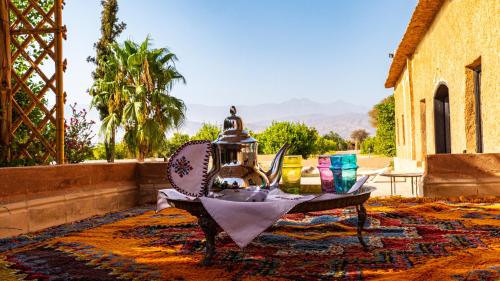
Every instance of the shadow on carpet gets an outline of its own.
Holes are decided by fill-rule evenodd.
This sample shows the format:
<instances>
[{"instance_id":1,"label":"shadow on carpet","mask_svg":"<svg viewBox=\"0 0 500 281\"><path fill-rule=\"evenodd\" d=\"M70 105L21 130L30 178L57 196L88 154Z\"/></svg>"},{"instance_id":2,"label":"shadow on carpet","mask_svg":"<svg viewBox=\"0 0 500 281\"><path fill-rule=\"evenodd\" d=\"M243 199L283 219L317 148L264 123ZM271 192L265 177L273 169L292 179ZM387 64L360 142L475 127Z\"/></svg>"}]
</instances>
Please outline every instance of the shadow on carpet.
<instances>
[{"instance_id":1,"label":"shadow on carpet","mask_svg":"<svg viewBox=\"0 0 500 281\"><path fill-rule=\"evenodd\" d=\"M333 280L419 280L500 280L500 204L434 202L422 203L385 200L377 201L372 200L367 204L368 218L366 225L365 240L371 248L365 252L357 240L355 228L357 222L356 211L351 208L321 212L287 215L243 250L239 249L224 232L217 237L217 254L212 267L203 267L198 264L203 257L205 241L196 219L185 212L177 209L167 209L158 214L154 213L152 206L140 207L49 229L42 232L0 240L0 280Z\"/></svg>"}]
</instances>

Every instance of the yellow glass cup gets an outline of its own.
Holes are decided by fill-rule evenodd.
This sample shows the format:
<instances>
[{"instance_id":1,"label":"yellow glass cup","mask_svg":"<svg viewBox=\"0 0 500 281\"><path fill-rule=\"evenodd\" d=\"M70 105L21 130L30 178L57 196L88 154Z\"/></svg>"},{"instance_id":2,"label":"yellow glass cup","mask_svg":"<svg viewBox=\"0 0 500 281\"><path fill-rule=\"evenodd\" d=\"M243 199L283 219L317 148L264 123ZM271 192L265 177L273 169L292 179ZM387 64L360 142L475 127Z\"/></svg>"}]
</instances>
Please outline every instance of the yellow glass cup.
<instances>
[{"instance_id":1,"label":"yellow glass cup","mask_svg":"<svg viewBox=\"0 0 500 281\"><path fill-rule=\"evenodd\" d=\"M302 157L299 155L290 155L284 157L283 166L283 183L282 190L288 193L298 194L300 190L301 175L302 167Z\"/></svg>"}]
</instances>

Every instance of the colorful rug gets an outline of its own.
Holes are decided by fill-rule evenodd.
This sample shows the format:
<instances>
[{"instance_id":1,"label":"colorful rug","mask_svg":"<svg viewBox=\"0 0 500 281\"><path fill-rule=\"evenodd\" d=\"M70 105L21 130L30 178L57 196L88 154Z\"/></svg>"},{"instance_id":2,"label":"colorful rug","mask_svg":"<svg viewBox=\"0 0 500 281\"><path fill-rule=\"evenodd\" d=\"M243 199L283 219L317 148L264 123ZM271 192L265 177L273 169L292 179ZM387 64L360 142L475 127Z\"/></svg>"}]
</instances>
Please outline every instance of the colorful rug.
<instances>
[{"instance_id":1,"label":"colorful rug","mask_svg":"<svg viewBox=\"0 0 500 281\"><path fill-rule=\"evenodd\" d=\"M204 237L194 218L184 211L172 208L155 215L152 206L137 208L50 229L39 233L0 240L0 280L360 280L500 280L500 204L480 203L421 202L392 199L380 201L371 200L367 205L368 217L366 225L365 239L370 247L370 251L364 251L357 239L355 228L357 222L356 211L352 208L314 213L288 215L243 250L239 249L224 232L219 235L217 241L217 254L212 267L205 267L198 265L204 254Z\"/></svg>"}]
</instances>

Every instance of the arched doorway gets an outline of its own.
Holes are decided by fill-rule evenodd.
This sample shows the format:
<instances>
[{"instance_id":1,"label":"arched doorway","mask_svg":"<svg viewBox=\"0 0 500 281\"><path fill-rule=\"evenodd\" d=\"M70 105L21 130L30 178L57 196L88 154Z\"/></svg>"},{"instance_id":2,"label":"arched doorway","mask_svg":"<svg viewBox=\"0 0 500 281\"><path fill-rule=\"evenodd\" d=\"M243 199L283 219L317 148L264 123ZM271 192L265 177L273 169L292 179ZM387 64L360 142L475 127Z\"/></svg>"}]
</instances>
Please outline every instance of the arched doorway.
<instances>
[{"instance_id":1,"label":"arched doorway","mask_svg":"<svg viewBox=\"0 0 500 281\"><path fill-rule=\"evenodd\" d=\"M434 100L434 111L435 143L436 153L451 153L451 143L450 120L449 91L447 85L441 84L438 88L435 95Z\"/></svg>"}]
</instances>

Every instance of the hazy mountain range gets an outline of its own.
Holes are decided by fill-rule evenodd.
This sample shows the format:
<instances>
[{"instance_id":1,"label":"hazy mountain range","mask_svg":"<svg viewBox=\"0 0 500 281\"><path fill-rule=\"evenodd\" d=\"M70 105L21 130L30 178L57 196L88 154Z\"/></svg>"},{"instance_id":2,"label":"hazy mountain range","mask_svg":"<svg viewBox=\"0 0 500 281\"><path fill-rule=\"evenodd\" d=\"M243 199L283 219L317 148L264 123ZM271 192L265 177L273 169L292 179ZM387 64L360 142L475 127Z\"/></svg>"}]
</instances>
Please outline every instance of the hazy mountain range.
<instances>
[{"instance_id":1,"label":"hazy mountain range","mask_svg":"<svg viewBox=\"0 0 500 281\"><path fill-rule=\"evenodd\" d=\"M320 134L325 134L331 131L335 131L345 138L349 138L351 131L358 129L366 129L369 133L373 135L375 131L370 125L367 113L368 108L352 104L341 100L333 102L325 103L316 102L308 99L293 99L280 103L265 103L257 105L236 105L237 109L237 115L241 116L246 127L256 132L260 132L270 125L274 121L287 121L302 122L317 129ZM230 105L218 106L210 106L198 104L187 104L187 119L183 127L177 131L185 133L190 135L194 135L204 122L214 124L221 126L225 118L230 115L229 111ZM101 125L97 111L93 109L89 111L88 119L96 121L96 123L93 127L94 133L98 132ZM117 139L121 139L123 133L121 129L117 134ZM65 112L71 112L68 105ZM95 137L94 142L99 141ZM170 136L173 132L168 133Z\"/></svg>"},{"instance_id":2,"label":"hazy mountain range","mask_svg":"<svg viewBox=\"0 0 500 281\"><path fill-rule=\"evenodd\" d=\"M316 102L308 99L292 99L281 103L265 103L257 105L236 105L238 115L242 117L245 127L257 132L262 131L271 124L273 120L280 121L287 121L302 122L317 129L320 134L325 134L331 131L335 131L345 138L349 137L351 132L356 129L365 129L372 134L374 134L374 130L370 125L367 113L368 109L364 107L345 102L340 100L335 102L325 103ZM209 123L221 125L226 117L230 115L229 110L230 105L220 106L210 106L198 104L187 104L187 121L179 131L185 133L192 135L201 127L202 123Z\"/></svg>"}]
</instances>

